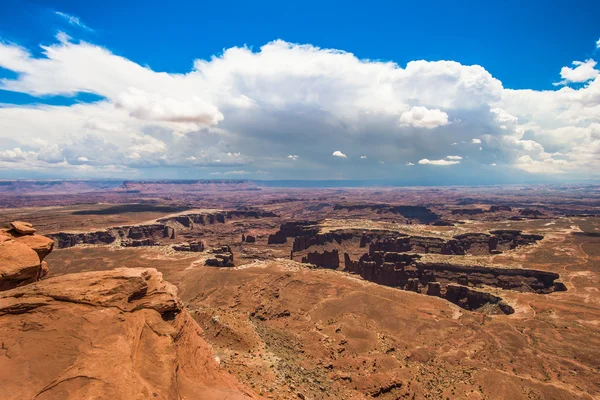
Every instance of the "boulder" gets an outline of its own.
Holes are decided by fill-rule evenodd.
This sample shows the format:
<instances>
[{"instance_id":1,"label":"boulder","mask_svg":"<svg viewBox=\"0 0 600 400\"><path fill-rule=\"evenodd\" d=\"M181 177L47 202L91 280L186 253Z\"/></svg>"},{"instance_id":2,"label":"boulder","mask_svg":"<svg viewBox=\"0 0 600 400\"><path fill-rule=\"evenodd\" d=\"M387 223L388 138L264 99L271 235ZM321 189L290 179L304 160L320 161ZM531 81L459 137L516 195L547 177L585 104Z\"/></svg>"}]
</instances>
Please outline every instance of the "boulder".
<instances>
[{"instance_id":1,"label":"boulder","mask_svg":"<svg viewBox=\"0 0 600 400\"><path fill-rule=\"evenodd\" d=\"M17 242L22 243L33 249L38 255L41 262L53 249L54 245L53 240L44 236L35 234L33 235L19 236L14 239Z\"/></svg>"},{"instance_id":2,"label":"boulder","mask_svg":"<svg viewBox=\"0 0 600 400\"><path fill-rule=\"evenodd\" d=\"M23 235L14 227L28 227L35 231L28 222L12 222L13 228L8 230L0 230L0 291L6 290L34 282L40 279L48 274L48 266L43 260L52 250L54 245L54 241L44 236L33 234L34 233Z\"/></svg>"},{"instance_id":3,"label":"boulder","mask_svg":"<svg viewBox=\"0 0 600 400\"><path fill-rule=\"evenodd\" d=\"M31 248L25 244L17 242L13 240L11 240L0 243L0 291L10 289L22 285L34 282L39 279L41 272L41 263L38 254Z\"/></svg>"},{"instance_id":4,"label":"boulder","mask_svg":"<svg viewBox=\"0 0 600 400\"><path fill-rule=\"evenodd\" d=\"M14 221L10 223L10 224L14 230L18 233L22 235L28 235L32 234L36 232L36 229L33 228L31 223L19 221Z\"/></svg>"},{"instance_id":5,"label":"boulder","mask_svg":"<svg viewBox=\"0 0 600 400\"><path fill-rule=\"evenodd\" d=\"M176 287L162 280L162 275L154 269L120 269L63 275L0 293L0 335L2 342L0 368L3 372L0 399L42 398L47 399L85 398L140 399L246 399L255 397L250 390L239 383L216 363L210 347L201 337L201 329L183 307L176 295Z\"/></svg>"}]
</instances>

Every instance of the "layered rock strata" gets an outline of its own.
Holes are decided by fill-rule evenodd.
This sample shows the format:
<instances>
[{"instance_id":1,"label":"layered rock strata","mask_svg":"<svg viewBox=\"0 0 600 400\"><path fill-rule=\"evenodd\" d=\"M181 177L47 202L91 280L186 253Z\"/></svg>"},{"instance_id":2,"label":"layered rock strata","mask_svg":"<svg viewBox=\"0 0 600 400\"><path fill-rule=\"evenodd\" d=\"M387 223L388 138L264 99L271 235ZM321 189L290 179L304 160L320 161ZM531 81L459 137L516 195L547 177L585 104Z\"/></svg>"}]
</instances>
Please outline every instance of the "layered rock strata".
<instances>
[{"instance_id":1,"label":"layered rock strata","mask_svg":"<svg viewBox=\"0 0 600 400\"><path fill-rule=\"evenodd\" d=\"M144 225L113 227L103 230L81 233L60 232L46 235L56 241L57 247L59 249L72 247L81 244L106 245L114 243L118 241L124 247L151 246L159 244L161 239L175 239L175 229L163 224L148 224Z\"/></svg>"},{"instance_id":2,"label":"layered rock strata","mask_svg":"<svg viewBox=\"0 0 600 400\"><path fill-rule=\"evenodd\" d=\"M162 280L162 276L154 269L136 269L120 268L115 270L64 275L0 293L0 336L2 340L0 351L0 368L3 372L0 398L5 399L84 399L99 398L126 399L242 399L253 398L252 394L231 376L219 368L208 345L201 337L201 329L189 315L176 295L174 286Z\"/></svg>"},{"instance_id":3,"label":"layered rock strata","mask_svg":"<svg viewBox=\"0 0 600 400\"><path fill-rule=\"evenodd\" d=\"M43 236L35 234L35 229L28 223L16 221L12 223L9 229L0 230L0 291L15 288L29 283L36 282L48 274L48 268L44 259L52 250L54 246L54 241Z\"/></svg>"}]
</instances>

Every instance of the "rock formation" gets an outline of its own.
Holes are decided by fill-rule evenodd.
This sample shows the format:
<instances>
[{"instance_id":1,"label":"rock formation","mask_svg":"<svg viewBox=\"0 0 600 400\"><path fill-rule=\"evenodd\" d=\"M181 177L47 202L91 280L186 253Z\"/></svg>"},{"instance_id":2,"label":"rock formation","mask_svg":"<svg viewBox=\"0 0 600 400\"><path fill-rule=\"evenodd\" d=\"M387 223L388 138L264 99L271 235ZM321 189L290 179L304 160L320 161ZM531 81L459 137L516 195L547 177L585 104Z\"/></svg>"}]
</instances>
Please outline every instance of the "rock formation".
<instances>
[{"instance_id":1,"label":"rock formation","mask_svg":"<svg viewBox=\"0 0 600 400\"><path fill-rule=\"evenodd\" d=\"M198 225L211 225L219 223L223 223L234 218L260 218L277 217L277 214L269 211L257 210L235 210L231 211L222 211L198 213L190 213L164 218L157 220L159 223L168 224L175 227L182 226L186 228L193 229Z\"/></svg>"},{"instance_id":2,"label":"rock formation","mask_svg":"<svg viewBox=\"0 0 600 400\"><path fill-rule=\"evenodd\" d=\"M114 270L63 275L0 293L0 336L2 340L0 351L0 367L2 371L1 399L62 399L71 398L152 399L245 399L255 397L231 376L219 368L208 345L200 336L201 330L184 308L175 294L176 288L163 280L161 274L153 269L134 269L120 268Z\"/></svg>"},{"instance_id":3,"label":"rock formation","mask_svg":"<svg viewBox=\"0 0 600 400\"><path fill-rule=\"evenodd\" d=\"M455 209L451 211L452 216L453 215L474 215L483 214L485 210L478 208L475 208L471 209Z\"/></svg>"},{"instance_id":4,"label":"rock formation","mask_svg":"<svg viewBox=\"0 0 600 400\"><path fill-rule=\"evenodd\" d=\"M495 230L488 233L472 233L457 235L450 239L421 236L411 236L401 233L386 231L368 231L352 229L344 229L321 233L317 233L311 236L306 235L294 237L293 252L299 252L308 249L313 246L321 246L331 243L340 245L345 241L360 238L360 247L370 246L370 251L429 253L452 255L476 254L481 255L511 250L520 246L532 244L544 238L540 235L525 234L518 230Z\"/></svg>"},{"instance_id":5,"label":"rock formation","mask_svg":"<svg viewBox=\"0 0 600 400\"><path fill-rule=\"evenodd\" d=\"M195 241L193 242L185 243L174 245L173 244L172 248L177 251L190 252L200 252L204 251L205 247L204 242L202 241Z\"/></svg>"},{"instance_id":6,"label":"rock formation","mask_svg":"<svg viewBox=\"0 0 600 400\"><path fill-rule=\"evenodd\" d=\"M273 234L269 235L268 240L268 244L281 244L286 243L288 237L296 237L305 236L310 237L318 234L319 228L317 225L317 221L309 221L306 220L302 221L294 221L285 223L281 225L279 231Z\"/></svg>"},{"instance_id":7,"label":"rock formation","mask_svg":"<svg viewBox=\"0 0 600 400\"><path fill-rule=\"evenodd\" d=\"M72 247L79 244L107 245L119 241L121 245L125 247L148 246L158 245L160 239L168 238L173 239L175 236L174 229L163 224L149 224L145 225L123 226L110 228L103 230L84 233L79 233L61 232L46 235L55 240L59 249Z\"/></svg>"},{"instance_id":8,"label":"rock formation","mask_svg":"<svg viewBox=\"0 0 600 400\"><path fill-rule=\"evenodd\" d=\"M376 211L378 214L389 213L402 215L404 217L425 224L431 223L435 221L439 218L439 215L433 212L428 208L421 206L412 206L400 205L400 206L385 204L336 204L333 210L345 210L350 211L367 209L372 211Z\"/></svg>"},{"instance_id":9,"label":"rock formation","mask_svg":"<svg viewBox=\"0 0 600 400\"><path fill-rule=\"evenodd\" d=\"M448 263L436 263L420 261L420 256L415 254L381 251L372 251L362 256L358 261L352 261L348 254L344 254L344 264L347 271L358 274L364 279L384 285L421 293L423 288L427 287L426 294L445 298L467 309L478 309L488 303L498 306L502 312L511 313L508 305L500 304L501 298L472 288L487 286L524 292L543 294L566 290L565 286L559 279L559 275L555 273L529 269L488 267L482 266L456 265ZM449 293L448 288L452 283L467 289L458 289L454 286Z\"/></svg>"},{"instance_id":10,"label":"rock formation","mask_svg":"<svg viewBox=\"0 0 600 400\"><path fill-rule=\"evenodd\" d=\"M484 291L478 290L465 286L451 283L446 286L446 292L444 296L447 300L469 310L475 310L483 308L487 308L494 313L496 306L503 314L510 314L514 313L514 309L499 297Z\"/></svg>"},{"instance_id":11,"label":"rock formation","mask_svg":"<svg viewBox=\"0 0 600 400\"><path fill-rule=\"evenodd\" d=\"M35 230L30 224L22 222L13 222L10 229L0 230L0 290L6 290L37 281L43 277L49 272L46 264L43 260L52 250L54 245L54 241L43 236L34 234Z\"/></svg>"},{"instance_id":12,"label":"rock formation","mask_svg":"<svg viewBox=\"0 0 600 400\"><path fill-rule=\"evenodd\" d=\"M522 209L519 213L520 215L528 217L532 217L535 218L539 216L543 216L544 214L538 210L532 209Z\"/></svg>"},{"instance_id":13,"label":"rock formation","mask_svg":"<svg viewBox=\"0 0 600 400\"><path fill-rule=\"evenodd\" d=\"M226 267L234 267L234 257L232 252L230 246L222 246L220 247L211 249L210 251L214 256L210 258L206 259L205 264L207 266Z\"/></svg>"},{"instance_id":14,"label":"rock formation","mask_svg":"<svg viewBox=\"0 0 600 400\"><path fill-rule=\"evenodd\" d=\"M310 252L302 258L302 262L312 264L320 267L333 269L337 269L339 266L339 254L337 248L332 251L316 252Z\"/></svg>"},{"instance_id":15,"label":"rock formation","mask_svg":"<svg viewBox=\"0 0 600 400\"><path fill-rule=\"evenodd\" d=\"M493 205L492 207L491 205L488 211L488 212L495 213L493 212L506 211L512 211L512 209L510 206L504 205Z\"/></svg>"},{"instance_id":16,"label":"rock formation","mask_svg":"<svg viewBox=\"0 0 600 400\"><path fill-rule=\"evenodd\" d=\"M36 231L30 223L19 221L14 221L10 223L10 224L15 232L21 235L30 235L35 233Z\"/></svg>"}]
</instances>

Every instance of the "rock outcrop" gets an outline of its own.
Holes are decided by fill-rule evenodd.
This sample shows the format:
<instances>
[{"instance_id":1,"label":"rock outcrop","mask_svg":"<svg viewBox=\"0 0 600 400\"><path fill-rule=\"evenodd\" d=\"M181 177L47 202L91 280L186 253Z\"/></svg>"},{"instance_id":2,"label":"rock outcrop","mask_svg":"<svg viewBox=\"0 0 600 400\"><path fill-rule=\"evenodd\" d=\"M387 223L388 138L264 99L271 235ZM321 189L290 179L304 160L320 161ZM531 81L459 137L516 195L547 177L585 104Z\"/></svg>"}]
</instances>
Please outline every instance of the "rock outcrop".
<instances>
[{"instance_id":1,"label":"rock outcrop","mask_svg":"<svg viewBox=\"0 0 600 400\"><path fill-rule=\"evenodd\" d=\"M324 268L337 269L339 266L339 254L337 248L332 251L316 252L310 252L302 258L302 262L312 264L316 266Z\"/></svg>"},{"instance_id":2,"label":"rock outcrop","mask_svg":"<svg viewBox=\"0 0 600 400\"><path fill-rule=\"evenodd\" d=\"M30 235L35 233L36 231L30 223L19 221L14 221L10 223L10 224L13 230L17 233L21 235Z\"/></svg>"},{"instance_id":3,"label":"rock outcrop","mask_svg":"<svg viewBox=\"0 0 600 400\"><path fill-rule=\"evenodd\" d=\"M22 222L13 222L10 229L0 231L0 291L10 289L37 281L48 274L48 268L44 259L52 250L54 245L54 241L43 236L34 234L35 230L30 224Z\"/></svg>"},{"instance_id":4,"label":"rock outcrop","mask_svg":"<svg viewBox=\"0 0 600 400\"><path fill-rule=\"evenodd\" d=\"M488 212L493 213L503 211L508 211L508 212L512 211L512 208L510 206L504 205L493 205L489 208Z\"/></svg>"},{"instance_id":5,"label":"rock outcrop","mask_svg":"<svg viewBox=\"0 0 600 400\"><path fill-rule=\"evenodd\" d=\"M444 297L449 301L460 306L465 309L472 310L480 310L485 309L489 313L494 313L498 310L505 314L513 314L514 310L512 307L499 297L484 291L478 290L462 285L451 283L446 286L446 291Z\"/></svg>"},{"instance_id":6,"label":"rock outcrop","mask_svg":"<svg viewBox=\"0 0 600 400\"><path fill-rule=\"evenodd\" d=\"M215 248L211 249L210 251L214 256L210 258L206 259L205 264L207 266L226 267L234 267L234 257L232 252L230 246L222 246Z\"/></svg>"},{"instance_id":7,"label":"rock outcrop","mask_svg":"<svg viewBox=\"0 0 600 400\"><path fill-rule=\"evenodd\" d=\"M439 219L439 215L431 211L429 208L421 206L396 205L382 204L336 204L333 210L346 210L349 212L357 210L368 210L377 212L377 214L391 213L401 215L410 220L414 220L417 222L425 224L431 223Z\"/></svg>"},{"instance_id":8,"label":"rock outcrop","mask_svg":"<svg viewBox=\"0 0 600 400\"><path fill-rule=\"evenodd\" d=\"M358 274L366 280L389 286L421 293L425 292L430 295L446 298L464 308L472 310L477 309L489 303L494 306L487 307L489 311L494 312L498 310L505 313L512 313L508 305L501 303L502 299L483 291L473 289L486 286L525 292L544 294L566 290L565 286L559 279L559 275L551 272L528 269L491 267L471 265L459 265L447 263L435 263L420 260L420 256L416 254L380 251L373 251L364 255L357 261L352 261L348 255L344 254L344 264L347 271ZM458 289L454 287L448 291L452 283L467 289Z\"/></svg>"},{"instance_id":9,"label":"rock outcrop","mask_svg":"<svg viewBox=\"0 0 600 400\"><path fill-rule=\"evenodd\" d=\"M345 241L356 239L360 239L360 247L370 246L370 251L429 253L452 255L461 255L470 254L479 255L492 254L514 249L520 246L532 244L543 239L543 235L525 234L518 230L495 230L488 233L471 233L456 235L451 240L437 237L413 236L396 232L386 231L366 231L354 229L345 229L321 233L317 233L311 236L307 235L294 237L293 251L298 252L309 249L313 246L323 246L329 243L341 245Z\"/></svg>"},{"instance_id":10,"label":"rock outcrop","mask_svg":"<svg viewBox=\"0 0 600 400\"><path fill-rule=\"evenodd\" d=\"M268 244L281 244L286 243L288 237L299 237L304 236L308 237L317 235L319 231L318 222L314 221L302 220L304 221L294 221L285 223L281 225L279 231L268 236Z\"/></svg>"},{"instance_id":11,"label":"rock outcrop","mask_svg":"<svg viewBox=\"0 0 600 400\"><path fill-rule=\"evenodd\" d=\"M81 233L61 232L46 235L56 241L58 249L73 247L80 244L105 245L111 244L116 242L125 247L150 246L159 244L161 239L172 239L176 236L173 228L163 224L144 224L146 225L123 226L110 228L103 230Z\"/></svg>"},{"instance_id":12,"label":"rock outcrop","mask_svg":"<svg viewBox=\"0 0 600 400\"><path fill-rule=\"evenodd\" d=\"M277 214L269 211L257 210L235 210L231 211L222 211L198 213L188 213L160 219L157 222L177 227L178 226L182 226L186 228L193 229L197 226L214 225L212 224L224 223L228 220L236 218L252 218L256 219L261 218L277 217Z\"/></svg>"},{"instance_id":13,"label":"rock outcrop","mask_svg":"<svg viewBox=\"0 0 600 400\"><path fill-rule=\"evenodd\" d=\"M539 216L543 216L544 214L538 210L534 209L523 209L518 213L523 216L536 218Z\"/></svg>"},{"instance_id":14,"label":"rock outcrop","mask_svg":"<svg viewBox=\"0 0 600 400\"><path fill-rule=\"evenodd\" d=\"M189 315L176 295L174 286L162 280L162 275L153 269L133 269L122 268L109 271L80 273L55 277L0 293L0 368L3 372L0 399L64 399L68 398L155 399L245 399L255 397L216 363L210 348L200 335L201 329Z\"/></svg>"},{"instance_id":15,"label":"rock outcrop","mask_svg":"<svg viewBox=\"0 0 600 400\"><path fill-rule=\"evenodd\" d=\"M200 252L204 251L205 247L205 246L203 241L193 241L195 242L184 243L173 245L172 248L177 251L188 252Z\"/></svg>"},{"instance_id":16,"label":"rock outcrop","mask_svg":"<svg viewBox=\"0 0 600 400\"><path fill-rule=\"evenodd\" d=\"M478 208L474 208L470 209L455 209L451 211L452 216L453 215L476 215L483 214L485 210Z\"/></svg>"}]
</instances>

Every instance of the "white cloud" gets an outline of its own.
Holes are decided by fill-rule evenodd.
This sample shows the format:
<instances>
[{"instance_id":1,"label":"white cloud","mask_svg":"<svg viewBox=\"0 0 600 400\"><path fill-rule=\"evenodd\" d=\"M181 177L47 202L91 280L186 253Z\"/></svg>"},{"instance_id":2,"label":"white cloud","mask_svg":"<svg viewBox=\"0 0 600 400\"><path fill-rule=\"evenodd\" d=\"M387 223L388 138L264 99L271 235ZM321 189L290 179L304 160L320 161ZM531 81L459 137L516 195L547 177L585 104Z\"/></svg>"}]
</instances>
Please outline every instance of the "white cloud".
<instances>
[{"instance_id":1,"label":"white cloud","mask_svg":"<svg viewBox=\"0 0 600 400\"><path fill-rule=\"evenodd\" d=\"M57 11L54 13L66 20L69 24L76 26L77 26L86 30L92 31L92 29L85 25L78 17L65 13Z\"/></svg>"},{"instance_id":2,"label":"white cloud","mask_svg":"<svg viewBox=\"0 0 600 400\"><path fill-rule=\"evenodd\" d=\"M411 162L407 162L406 165L409 166L414 166L415 164Z\"/></svg>"},{"instance_id":3,"label":"white cloud","mask_svg":"<svg viewBox=\"0 0 600 400\"><path fill-rule=\"evenodd\" d=\"M495 163L491 163L490 166L497 166L497 164Z\"/></svg>"},{"instance_id":4,"label":"white cloud","mask_svg":"<svg viewBox=\"0 0 600 400\"><path fill-rule=\"evenodd\" d=\"M600 48L600 39L598 39L598 41L596 43L596 48Z\"/></svg>"},{"instance_id":5,"label":"white cloud","mask_svg":"<svg viewBox=\"0 0 600 400\"><path fill-rule=\"evenodd\" d=\"M451 161L442 159L438 160L421 159L418 163L422 165L427 165L446 166L460 164L460 161Z\"/></svg>"},{"instance_id":6,"label":"white cloud","mask_svg":"<svg viewBox=\"0 0 600 400\"><path fill-rule=\"evenodd\" d=\"M22 149L17 147L11 150L0 151L0 161L12 162L23 161L34 158L38 155L34 152L26 151L22 151Z\"/></svg>"},{"instance_id":7,"label":"white cloud","mask_svg":"<svg viewBox=\"0 0 600 400\"><path fill-rule=\"evenodd\" d=\"M44 147L39 151L37 156L38 160L44 161L48 163L53 164L57 163L64 162L65 158L61 150L57 144L55 144Z\"/></svg>"},{"instance_id":8,"label":"white cloud","mask_svg":"<svg viewBox=\"0 0 600 400\"><path fill-rule=\"evenodd\" d=\"M17 77L0 79L0 89L38 96L70 96L83 92L98 95L99 102L67 106L7 105L0 107L0 172L54 170L66 175L77 174L86 166L88 173L179 176L178 168L214 167L237 171L253 171L259 168L271 171L275 179L336 176L350 178L397 178L394 168L401 160L414 159L445 166L461 160L446 157L448 145L460 147L461 157L469 158L469 164L457 166L466 177L475 165L488 165L491 158L500 165L537 173L544 167L582 178L597 177L600 170L600 77L589 78L584 85L543 91L506 89L481 66L467 66L451 61L414 61L402 66L393 63L362 60L347 52L275 41L254 50L244 47L229 48L208 60L195 60L193 69L184 74L165 73L137 64L104 48L60 35L54 44L42 47L40 57L14 44L0 43L0 66L14 72ZM379 168L376 163L347 163L343 171L325 149L342 148L349 154L369 154L369 159L388 160L389 168ZM590 60L570 68L568 79L581 80L590 67ZM468 142L479 145L486 142L486 151L477 151L481 146L459 146ZM197 168L194 173L210 173Z\"/></svg>"},{"instance_id":9,"label":"white cloud","mask_svg":"<svg viewBox=\"0 0 600 400\"><path fill-rule=\"evenodd\" d=\"M598 76L600 72L595 67L597 62L592 59L589 59L584 62L578 61L573 61L574 69L566 66L561 69L560 74L563 80L556 85L564 85L570 83L581 83L586 82Z\"/></svg>"},{"instance_id":10,"label":"white cloud","mask_svg":"<svg viewBox=\"0 0 600 400\"><path fill-rule=\"evenodd\" d=\"M90 160L86 157L85 157L81 156L83 157L78 157L77 160L81 162L87 162Z\"/></svg>"},{"instance_id":11,"label":"white cloud","mask_svg":"<svg viewBox=\"0 0 600 400\"><path fill-rule=\"evenodd\" d=\"M363 156L365 155L359 157L362 159L366 159L367 157L368 156Z\"/></svg>"},{"instance_id":12,"label":"white cloud","mask_svg":"<svg viewBox=\"0 0 600 400\"><path fill-rule=\"evenodd\" d=\"M458 156L447 156L446 158L450 160L460 160L464 157Z\"/></svg>"},{"instance_id":13,"label":"white cloud","mask_svg":"<svg viewBox=\"0 0 600 400\"><path fill-rule=\"evenodd\" d=\"M332 156L337 157L343 158L347 158L347 156L343 153L341 151L337 150L332 153Z\"/></svg>"},{"instance_id":14,"label":"white cloud","mask_svg":"<svg viewBox=\"0 0 600 400\"><path fill-rule=\"evenodd\" d=\"M65 32L59 31L56 35L56 39L60 42L62 43L66 43L70 41L72 38L67 34Z\"/></svg>"},{"instance_id":15,"label":"white cloud","mask_svg":"<svg viewBox=\"0 0 600 400\"><path fill-rule=\"evenodd\" d=\"M403 125L424 128L434 128L448 124L448 115L444 112L438 109L428 109L422 106L417 106L409 108L411 109L401 114L400 119L400 123Z\"/></svg>"},{"instance_id":16,"label":"white cloud","mask_svg":"<svg viewBox=\"0 0 600 400\"><path fill-rule=\"evenodd\" d=\"M188 123L196 123L202 125L215 125L224 119L223 114L213 105L207 103L194 95L189 101L180 101L154 93L148 93L143 90L134 88L130 88L125 92L120 94L116 101L116 107L126 109L132 116L140 119Z\"/></svg>"},{"instance_id":17,"label":"white cloud","mask_svg":"<svg viewBox=\"0 0 600 400\"><path fill-rule=\"evenodd\" d=\"M250 172L242 170L232 170L234 171L229 171L223 172L223 175L245 175L250 173Z\"/></svg>"}]
</instances>

